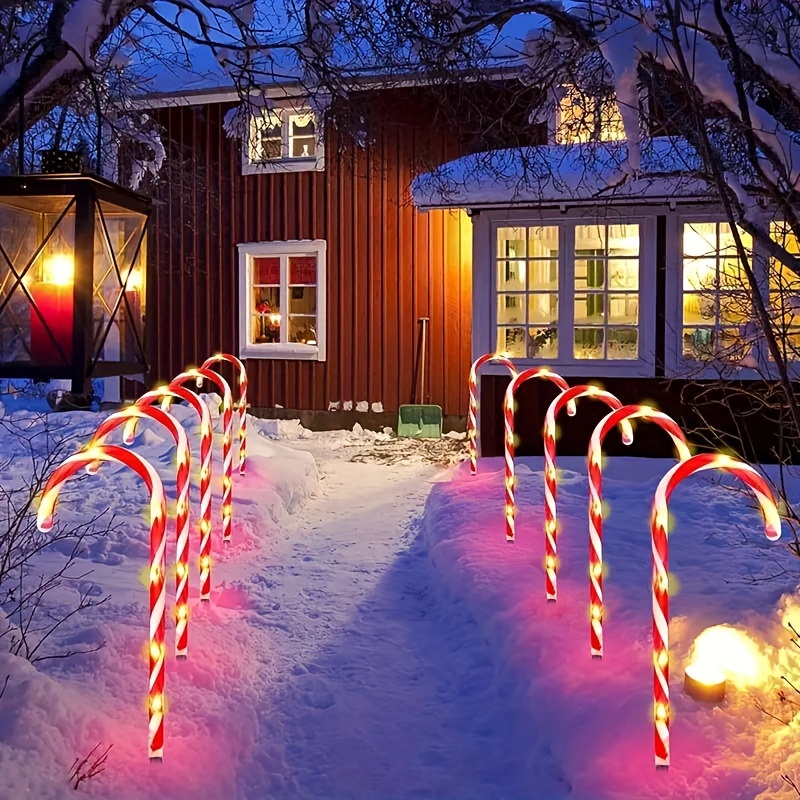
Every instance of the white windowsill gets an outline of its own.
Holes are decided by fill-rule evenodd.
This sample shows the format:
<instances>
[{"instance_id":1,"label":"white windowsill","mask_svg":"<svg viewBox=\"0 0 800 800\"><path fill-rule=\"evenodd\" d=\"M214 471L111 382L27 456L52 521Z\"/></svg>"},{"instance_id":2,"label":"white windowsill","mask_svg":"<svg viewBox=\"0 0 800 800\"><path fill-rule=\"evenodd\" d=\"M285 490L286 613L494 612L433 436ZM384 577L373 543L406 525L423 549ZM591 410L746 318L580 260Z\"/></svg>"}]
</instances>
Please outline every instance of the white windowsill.
<instances>
[{"instance_id":1,"label":"white windowsill","mask_svg":"<svg viewBox=\"0 0 800 800\"><path fill-rule=\"evenodd\" d=\"M269 343L271 344L251 344L241 348L239 354L242 359L280 359L325 361L325 357L321 354L318 346L298 344Z\"/></svg>"},{"instance_id":2,"label":"white windowsill","mask_svg":"<svg viewBox=\"0 0 800 800\"><path fill-rule=\"evenodd\" d=\"M242 174L272 174L286 172L325 171L325 160L324 155L307 157L276 159L271 161L255 162L246 157L242 160Z\"/></svg>"},{"instance_id":3,"label":"white windowsill","mask_svg":"<svg viewBox=\"0 0 800 800\"><path fill-rule=\"evenodd\" d=\"M573 376L591 376L600 379L604 377L653 377L655 373L654 365L641 360L622 361L600 360L587 360L579 362L562 363L540 359L531 359L511 358L518 372L528 368L545 367L564 377ZM489 362L482 369L482 374L508 374L507 370L501 366Z\"/></svg>"}]
</instances>

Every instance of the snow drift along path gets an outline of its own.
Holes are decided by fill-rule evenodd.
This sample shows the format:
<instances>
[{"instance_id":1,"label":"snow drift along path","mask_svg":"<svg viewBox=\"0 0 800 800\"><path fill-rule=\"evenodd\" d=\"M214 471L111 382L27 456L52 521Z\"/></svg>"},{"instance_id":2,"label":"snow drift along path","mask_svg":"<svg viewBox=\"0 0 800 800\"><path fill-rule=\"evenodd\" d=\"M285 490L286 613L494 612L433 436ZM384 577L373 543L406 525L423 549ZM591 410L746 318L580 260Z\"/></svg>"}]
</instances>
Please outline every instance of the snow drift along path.
<instances>
[{"instance_id":1,"label":"snow drift along path","mask_svg":"<svg viewBox=\"0 0 800 800\"><path fill-rule=\"evenodd\" d=\"M465 609L435 596L435 575L417 530L431 481L442 471L428 465L392 466L338 462L323 464L322 492L302 508L295 531L289 531L271 557L247 583L246 592L259 611L252 624L270 630L271 650L263 667L271 673L257 710L259 729L254 765L244 765L239 791L249 800L290 797L311 798L477 798L527 795L531 786L563 786L557 779L533 774L525 751L515 744L514 731L527 723L497 683L491 651Z\"/></svg>"}]
</instances>

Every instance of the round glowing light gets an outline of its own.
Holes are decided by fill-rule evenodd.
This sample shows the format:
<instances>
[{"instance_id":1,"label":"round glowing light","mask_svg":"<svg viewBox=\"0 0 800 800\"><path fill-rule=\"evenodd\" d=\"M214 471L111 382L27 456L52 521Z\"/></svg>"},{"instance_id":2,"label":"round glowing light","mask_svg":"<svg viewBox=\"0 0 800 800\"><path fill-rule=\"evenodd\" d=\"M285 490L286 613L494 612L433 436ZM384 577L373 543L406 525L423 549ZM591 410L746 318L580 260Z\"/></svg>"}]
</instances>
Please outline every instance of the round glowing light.
<instances>
[{"instance_id":1,"label":"round glowing light","mask_svg":"<svg viewBox=\"0 0 800 800\"><path fill-rule=\"evenodd\" d=\"M63 286L67 286L72 284L74 279L74 259L70 254L64 253L55 253L45 260L43 267L43 282Z\"/></svg>"},{"instance_id":2,"label":"round glowing light","mask_svg":"<svg viewBox=\"0 0 800 800\"><path fill-rule=\"evenodd\" d=\"M771 676L770 662L762 652L757 642L746 633L728 625L718 625L704 630L695 640L689 654L689 660L693 674L698 670L703 674L709 671L717 671L739 688L746 688L761 685Z\"/></svg>"}]
</instances>

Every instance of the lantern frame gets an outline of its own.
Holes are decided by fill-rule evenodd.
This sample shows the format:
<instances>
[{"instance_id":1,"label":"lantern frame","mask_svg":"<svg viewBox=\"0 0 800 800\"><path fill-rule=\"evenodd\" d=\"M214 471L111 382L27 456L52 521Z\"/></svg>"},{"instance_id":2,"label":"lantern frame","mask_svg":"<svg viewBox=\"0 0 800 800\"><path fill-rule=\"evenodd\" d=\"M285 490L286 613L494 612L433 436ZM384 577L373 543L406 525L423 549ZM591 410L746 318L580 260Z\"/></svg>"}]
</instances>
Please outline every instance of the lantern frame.
<instances>
[{"instance_id":1,"label":"lantern frame","mask_svg":"<svg viewBox=\"0 0 800 800\"><path fill-rule=\"evenodd\" d=\"M153 206L149 198L102 178L89 174L38 174L0 177L0 206L9 198L22 198L33 201L34 209L37 198L63 198L66 204L62 215L47 234L37 235L34 253L27 264L15 264L0 238L0 265L10 271L11 289L0 294L0 320L8 307L15 292L22 292L27 298L32 319L36 315L62 356L62 364L40 364L25 360L0 361L0 378L27 378L35 380L69 379L74 393L85 392L91 379L118 376L143 375L149 371L149 336L143 315L138 328L132 321L134 317L128 285L134 264L140 259L145 279L145 310L151 305L153 290L147 256L147 229ZM45 318L24 279L41 254L60 222L74 206L74 272L72 298L72 346L69 358L65 357L51 326ZM93 314L96 236L98 232L102 236L119 284L116 299L100 330L95 332ZM124 212L141 216L141 230L127 273L123 276L118 263L119 253L113 249L101 202L112 205ZM109 334L123 307L132 323L134 359L105 360L101 354Z\"/></svg>"}]
</instances>

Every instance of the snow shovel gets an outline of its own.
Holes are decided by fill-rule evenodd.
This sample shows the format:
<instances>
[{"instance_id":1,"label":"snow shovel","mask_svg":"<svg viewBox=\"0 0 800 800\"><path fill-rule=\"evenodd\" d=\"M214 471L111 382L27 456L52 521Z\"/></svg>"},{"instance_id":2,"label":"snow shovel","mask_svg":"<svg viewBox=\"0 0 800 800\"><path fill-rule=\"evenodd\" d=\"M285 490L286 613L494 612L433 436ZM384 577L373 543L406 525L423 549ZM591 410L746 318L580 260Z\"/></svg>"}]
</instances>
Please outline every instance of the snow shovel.
<instances>
[{"instance_id":1,"label":"snow shovel","mask_svg":"<svg viewBox=\"0 0 800 800\"><path fill-rule=\"evenodd\" d=\"M424 404L425 396L426 352L429 318L420 318L418 321L419 331L411 400L410 404L400 405L399 410L397 432L398 438L424 438L439 439L442 435L442 424L443 416L442 409L439 405ZM416 403L416 393L418 383L420 387L419 399L421 403Z\"/></svg>"}]
</instances>

